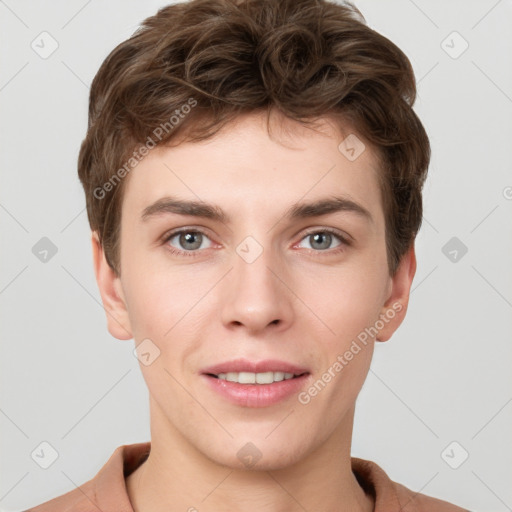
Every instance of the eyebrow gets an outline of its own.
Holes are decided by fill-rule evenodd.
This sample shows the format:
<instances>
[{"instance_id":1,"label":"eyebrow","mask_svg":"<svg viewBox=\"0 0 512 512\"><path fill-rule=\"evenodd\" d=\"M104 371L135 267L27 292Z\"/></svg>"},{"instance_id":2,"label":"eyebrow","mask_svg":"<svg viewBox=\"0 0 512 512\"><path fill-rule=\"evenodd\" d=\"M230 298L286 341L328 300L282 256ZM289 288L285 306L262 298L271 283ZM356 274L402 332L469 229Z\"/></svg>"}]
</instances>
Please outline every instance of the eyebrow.
<instances>
[{"instance_id":1,"label":"eyebrow","mask_svg":"<svg viewBox=\"0 0 512 512\"><path fill-rule=\"evenodd\" d=\"M151 218L167 214L176 214L210 219L226 224L230 222L230 218L219 206L202 201L183 200L173 197L167 196L158 200L143 210L141 218L144 222ZM286 220L295 220L325 215L340 212L348 212L353 213L371 223L374 223L374 219L369 211L361 205L346 197L327 197L308 203L296 203L287 209L282 218Z\"/></svg>"}]
</instances>

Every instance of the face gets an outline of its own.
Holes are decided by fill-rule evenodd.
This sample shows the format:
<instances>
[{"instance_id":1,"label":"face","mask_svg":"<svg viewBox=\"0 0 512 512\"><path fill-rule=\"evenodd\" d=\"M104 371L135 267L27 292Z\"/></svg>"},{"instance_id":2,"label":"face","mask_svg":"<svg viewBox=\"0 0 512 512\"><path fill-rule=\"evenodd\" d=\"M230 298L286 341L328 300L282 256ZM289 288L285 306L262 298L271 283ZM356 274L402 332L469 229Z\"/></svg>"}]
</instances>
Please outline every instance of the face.
<instances>
[{"instance_id":1,"label":"face","mask_svg":"<svg viewBox=\"0 0 512 512\"><path fill-rule=\"evenodd\" d=\"M110 333L121 339L134 338L146 354L139 364L151 396L152 437L171 435L180 437L211 460L234 468L244 465L238 450L249 442L262 468L281 468L301 460L351 424L355 401L367 374L373 351L377 323L379 341L387 340L403 319L415 266L414 251L409 252L393 279L388 274L385 238L385 222L377 176L379 164L370 146L353 162L337 148L344 137L326 118L320 134L287 119L272 125L273 139L267 134L265 116L254 113L239 118L208 141L154 149L128 175L122 209L120 256L121 274L118 279L107 266L97 245L95 255L97 278L108 315ZM207 374L232 373L231 380L281 378L280 371L302 376L271 383L239 383ZM178 202L198 202L195 208Z\"/></svg>"}]
</instances>

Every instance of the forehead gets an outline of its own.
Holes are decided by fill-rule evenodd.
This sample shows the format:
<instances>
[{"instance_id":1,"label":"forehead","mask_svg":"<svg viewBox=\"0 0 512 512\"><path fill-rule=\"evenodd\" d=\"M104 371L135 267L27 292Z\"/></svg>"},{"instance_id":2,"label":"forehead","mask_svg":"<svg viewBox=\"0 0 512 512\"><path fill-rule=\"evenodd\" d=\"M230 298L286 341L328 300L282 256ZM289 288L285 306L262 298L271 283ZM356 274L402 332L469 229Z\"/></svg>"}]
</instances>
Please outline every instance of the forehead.
<instances>
[{"instance_id":1,"label":"forehead","mask_svg":"<svg viewBox=\"0 0 512 512\"><path fill-rule=\"evenodd\" d=\"M362 205L377 219L382 219L381 196L378 177L379 163L374 150L352 131L348 125L340 130L333 120L326 118L318 123L316 131L290 119L281 117L270 123L270 135L267 128L266 115L259 113L251 113L239 117L209 139L199 142L184 142L173 147L159 146L151 150L130 173L124 190L123 216L135 221L140 218L147 207L167 195L222 205L222 209L235 216L263 214L280 215L302 199L311 200L328 195L342 195Z\"/></svg>"}]
</instances>

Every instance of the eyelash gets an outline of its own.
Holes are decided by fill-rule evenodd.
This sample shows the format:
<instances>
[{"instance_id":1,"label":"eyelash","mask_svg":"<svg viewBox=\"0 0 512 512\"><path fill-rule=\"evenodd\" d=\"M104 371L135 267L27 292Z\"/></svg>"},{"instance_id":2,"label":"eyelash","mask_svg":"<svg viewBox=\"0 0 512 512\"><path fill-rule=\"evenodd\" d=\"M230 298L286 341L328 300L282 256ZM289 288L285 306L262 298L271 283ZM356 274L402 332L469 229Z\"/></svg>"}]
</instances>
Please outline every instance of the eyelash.
<instances>
[{"instance_id":1,"label":"eyelash","mask_svg":"<svg viewBox=\"0 0 512 512\"><path fill-rule=\"evenodd\" d=\"M320 233L328 233L338 238L341 243L339 246L333 249L320 250L308 249L310 251L317 253L325 253L329 255L337 254L345 250L346 246L350 246L351 244L347 238L343 236L336 230L329 228L325 228L321 229L313 230L304 234L300 241L309 236ZM201 234L209 238L206 233L198 229L182 229L176 230L168 234L164 235L162 242L166 244L177 235L188 233ZM183 251L179 250L169 245L168 246L168 250L174 255L192 257L196 256L203 250Z\"/></svg>"}]
</instances>

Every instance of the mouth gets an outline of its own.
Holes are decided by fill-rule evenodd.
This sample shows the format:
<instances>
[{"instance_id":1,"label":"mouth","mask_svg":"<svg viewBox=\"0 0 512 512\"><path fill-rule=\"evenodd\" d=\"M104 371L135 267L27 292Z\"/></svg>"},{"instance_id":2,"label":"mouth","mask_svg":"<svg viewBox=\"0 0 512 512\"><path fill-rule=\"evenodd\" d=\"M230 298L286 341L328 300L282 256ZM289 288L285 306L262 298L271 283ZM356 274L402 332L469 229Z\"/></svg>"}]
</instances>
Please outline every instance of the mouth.
<instances>
[{"instance_id":1,"label":"mouth","mask_svg":"<svg viewBox=\"0 0 512 512\"><path fill-rule=\"evenodd\" d=\"M201 373L203 378L210 389L218 396L238 406L255 408L272 406L289 399L302 390L308 385L312 373L307 369L284 361L270 360L255 362L251 362L245 359L239 359L219 364L205 369Z\"/></svg>"},{"instance_id":2,"label":"mouth","mask_svg":"<svg viewBox=\"0 0 512 512\"><path fill-rule=\"evenodd\" d=\"M228 372L216 374L212 373L206 373L207 376L218 379L241 384L247 384L266 385L287 380L295 379L309 374L308 372L304 372L296 374L282 371L270 371L266 372L261 372L257 373L253 372Z\"/></svg>"},{"instance_id":3,"label":"mouth","mask_svg":"<svg viewBox=\"0 0 512 512\"><path fill-rule=\"evenodd\" d=\"M260 380L266 381L271 378L275 382L299 376L309 372L308 368L280 360L270 360L253 361L243 358L240 358L229 361L225 361L203 369L201 373L226 380L241 379L236 381L242 383L256 383Z\"/></svg>"}]
</instances>

